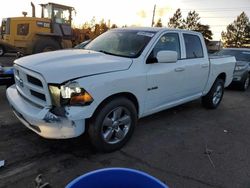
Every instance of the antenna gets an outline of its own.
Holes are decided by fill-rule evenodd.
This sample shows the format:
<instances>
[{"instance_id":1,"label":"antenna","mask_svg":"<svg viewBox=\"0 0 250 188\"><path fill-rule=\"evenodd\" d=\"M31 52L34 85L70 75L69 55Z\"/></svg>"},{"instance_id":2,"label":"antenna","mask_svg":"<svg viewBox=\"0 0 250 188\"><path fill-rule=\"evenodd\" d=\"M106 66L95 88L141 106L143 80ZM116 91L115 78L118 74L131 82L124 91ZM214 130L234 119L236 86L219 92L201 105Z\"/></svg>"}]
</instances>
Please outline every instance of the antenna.
<instances>
[{"instance_id":1,"label":"antenna","mask_svg":"<svg viewBox=\"0 0 250 188\"><path fill-rule=\"evenodd\" d=\"M153 12L152 21L151 27L155 26L154 25L154 20L156 7L156 3L154 6Z\"/></svg>"}]
</instances>

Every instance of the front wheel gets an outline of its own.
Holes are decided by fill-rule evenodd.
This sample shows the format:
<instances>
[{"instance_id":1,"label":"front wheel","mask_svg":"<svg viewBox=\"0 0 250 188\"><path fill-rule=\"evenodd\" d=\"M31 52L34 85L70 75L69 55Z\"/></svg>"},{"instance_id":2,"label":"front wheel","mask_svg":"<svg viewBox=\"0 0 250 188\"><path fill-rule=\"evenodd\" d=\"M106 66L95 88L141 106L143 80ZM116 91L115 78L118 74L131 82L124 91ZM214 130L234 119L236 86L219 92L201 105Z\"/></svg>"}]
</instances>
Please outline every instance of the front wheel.
<instances>
[{"instance_id":1,"label":"front wheel","mask_svg":"<svg viewBox=\"0 0 250 188\"><path fill-rule=\"evenodd\" d=\"M137 120L137 111L133 103L129 100L125 98L117 98L105 104L98 112L97 112L95 116L91 121L89 128L89 132L90 140L94 147L99 151L106 152L110 152L119 149L128 141L132 134L134 130Z\"/></svg>"},{"instance_id":2,"label":"front wheel","mask_svg":"<svg viewBox=\"0 0 250 188\"><path fill-rule=\"evenodd\" d=\"M38 40L37 40L35 44L35 47L33 53L39 53L52 51L59 50L60 48L60 47L59 43L55 40L51 38L42 38Z\"/></svg>"},{"instance_id":3,"label":"front wheel","mask_svg":"<svg viewBox=\"0 0 250 188\"><path fill-rule=\"evenodd\" d=\"M209 92L203 97L202 98L202 103L204 107L210 109L214 109L218 107L223 97L224 91L224 81L221 79L216 79L216 80L213 85Z\"/></svg>"},{"instance_id":4,"label":"front wheel","mask_svg":"<svg viewBox=\"0 0 250 188\"><path fill-rule=\"evenodd\" d=\"M4 48L1 46L0 47L0 56L3 56L5 52Z\"/></svg>"}]
</instances>

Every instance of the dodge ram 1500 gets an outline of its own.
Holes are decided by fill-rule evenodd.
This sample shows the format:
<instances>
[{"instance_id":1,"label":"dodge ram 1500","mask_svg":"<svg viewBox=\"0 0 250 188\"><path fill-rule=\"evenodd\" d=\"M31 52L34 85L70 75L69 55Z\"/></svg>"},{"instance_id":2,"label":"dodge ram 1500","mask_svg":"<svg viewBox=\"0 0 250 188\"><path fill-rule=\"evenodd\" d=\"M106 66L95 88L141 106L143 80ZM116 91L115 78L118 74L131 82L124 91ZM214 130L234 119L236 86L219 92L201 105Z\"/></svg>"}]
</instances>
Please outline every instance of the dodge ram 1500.
<instances>
[{"instance_id":1,"label":"dodge ram 1500","mask_svg":"<svg viewBox=\"0 0 250 188\"><path fill-rule=\"evenodd\" d=\"M14 62L14 70L15 84L7 89L7 96L10 104L17 118L27 127L43 137L47 138L60 139L70 138L79 136L87 130L92 144L100 151L108 152L121 148L130 138L137 123L137 119L202 97L202 104L207 108L213 109L217 108L223 97L224 88L231 83L235 66L235 57L208 57L206 46L202 35L196 32L183 30L172 30L165 28L126 28L124 29L113 29L103 34L92 41L83 49L62 50L53 52L48 52L29 56L18 59Z\"/></svg>"}]
</instances>

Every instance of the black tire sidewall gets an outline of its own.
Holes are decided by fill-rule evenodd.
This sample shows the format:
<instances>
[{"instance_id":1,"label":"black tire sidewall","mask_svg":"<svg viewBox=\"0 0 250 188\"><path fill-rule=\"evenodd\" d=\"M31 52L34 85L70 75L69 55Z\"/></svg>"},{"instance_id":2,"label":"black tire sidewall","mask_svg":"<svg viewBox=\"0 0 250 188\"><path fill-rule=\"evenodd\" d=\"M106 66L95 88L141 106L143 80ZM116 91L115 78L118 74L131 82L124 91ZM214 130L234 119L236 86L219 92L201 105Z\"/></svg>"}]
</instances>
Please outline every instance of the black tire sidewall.
<instances>
[{"instance_id":1,"label":"black tire sidewall","mask_svg":"<svg viewBox=\"0 0 250 188\"><path fill-rule=\"evenodd\" d=\"M35 44L34 53L41 53L45 51L43 50L49 47L53 50L50 51L52 51L60 49L60 45L59 44L56 40L52 39L44 38L46 39L41 39L37 40Z\"/></svg>"},{"instance_id":2,"label":"black tire sidewall","mask_svg":"<svg viewBox=\"0 0 250 188\"><path fill-rule=\"evenodd\" d=\"M246 91L248 87L249 87L249 84L247 88L245 88L245 83L248 77L249 78L250 78L249 73L247 73L242 80L240 84L240 90L245 91Z\"/></svg>"},{"instance_id":3,"label":"black tire sidewall","mask_svg":"<svg viewBox=\"0 0 250 188\"><path fill-rule=\"evenodd\" d=\"M221 79L216 79L216 80L207 95L202 98L202 102L205 107L209 109L214 109L218 107L221 102L222 99L224 94L224 81ZM220 99L218 103L216 104L213 103L213 97L216 90L219 85L223 86L222 87L222 94Z\"/></svg>"},{"instance_id":4,"label":"black tire sidewall","mask_svg":"<svg viewBox=\"0 0 250 188\"><path fill-rule=\"evenodd\" d=\"M137 122L137 112L135 107L133 103L129 100L125 98L117 98L107 103L99 110L95 113L94 117L90 122L89 128L88 131L91 143L98 151L105 152L112 152L112 151L120 149L129 139L131 137ZM107 114L111 112L114 109L121 106L124 107L129 111L131 119L131 123L129 131L125 137L121 142L114 144L110 144L106 143L103 139L102 132L102 125L103 121Z\"/></svg>"},{"instance_id":5,"label":"black tire sidewall","mask_svg":"<svg viewBox=\"0 0 250 188\"><path fill-rule=\"evenodd\" d=\"M4 55L5 54L5 50L3 46L0 46L1 51L2 49L2 54L0 54L0 57Z\"/></svg>"}]
</instances>

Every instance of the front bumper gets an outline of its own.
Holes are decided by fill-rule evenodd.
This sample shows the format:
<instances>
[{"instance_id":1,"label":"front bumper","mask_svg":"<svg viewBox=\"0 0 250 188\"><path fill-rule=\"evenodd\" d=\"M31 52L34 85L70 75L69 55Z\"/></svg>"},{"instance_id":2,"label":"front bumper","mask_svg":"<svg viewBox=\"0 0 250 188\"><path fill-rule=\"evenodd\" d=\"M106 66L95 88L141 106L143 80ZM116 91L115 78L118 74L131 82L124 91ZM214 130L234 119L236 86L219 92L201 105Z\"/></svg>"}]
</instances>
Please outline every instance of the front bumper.
<instances>
[{"instance_id":1,"label":"front bumper","mask_svg":"<svg viewBox=\"0 0 250 188\"><path fill-rule=\"evenodd\" d=\"M82 134L85 130L85 119L73 120L68 119L70 118L57 116L53 114L54 119L49 122L47 118L49 113L51 116L50 108L46 107L40 107L35 105L23 98L18 92L15 85L10 86L6 92L8 100L12 108L14 113L21 122L27 127L41 136L46 138L61 139L76 137Z\"/></svg>"}]
</instances>

